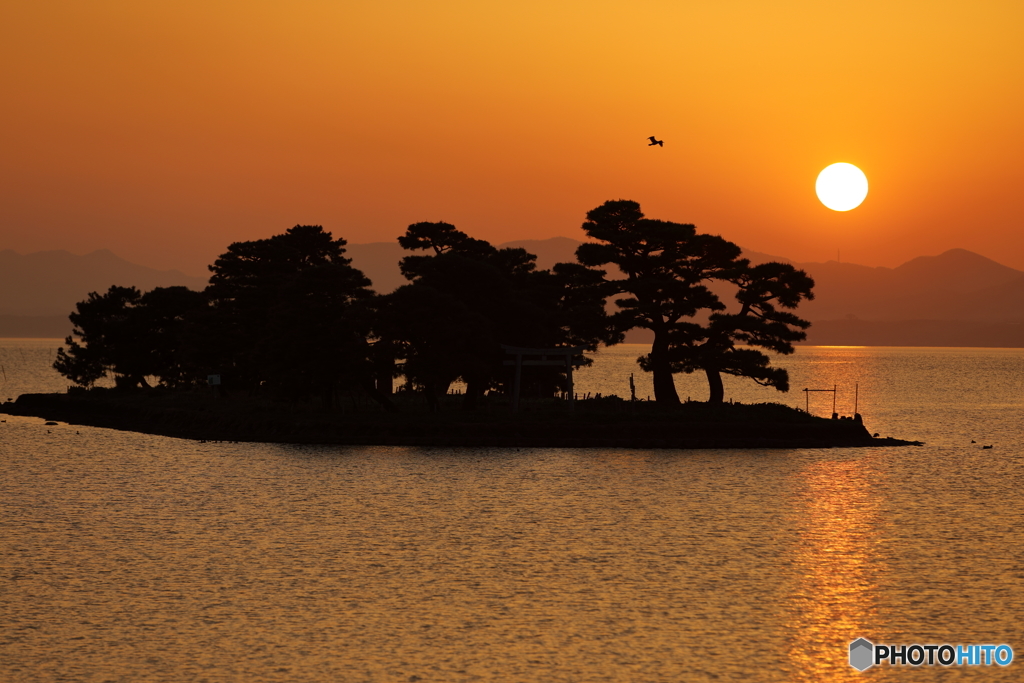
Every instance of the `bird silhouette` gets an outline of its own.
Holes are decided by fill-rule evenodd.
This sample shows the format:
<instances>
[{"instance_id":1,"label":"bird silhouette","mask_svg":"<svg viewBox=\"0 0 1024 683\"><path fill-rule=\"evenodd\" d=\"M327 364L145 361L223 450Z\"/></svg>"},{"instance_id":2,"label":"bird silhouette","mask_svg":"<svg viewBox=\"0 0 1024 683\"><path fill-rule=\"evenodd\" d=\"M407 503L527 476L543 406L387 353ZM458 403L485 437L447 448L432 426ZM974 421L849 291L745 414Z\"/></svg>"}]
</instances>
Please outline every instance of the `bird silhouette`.
<instances>
[{"instance_id":1,"label":"bird silhouette","mask_svg":"<svg viewBox=\"0 0 1024 683\"><path fill-rule=\"evenodd\" d=\"M649 136L649 138L650 142L648 146L655 146L653 145L663 146L663 141L659 140L656 139L655 136Z\"/></svg>"}]
</instances>

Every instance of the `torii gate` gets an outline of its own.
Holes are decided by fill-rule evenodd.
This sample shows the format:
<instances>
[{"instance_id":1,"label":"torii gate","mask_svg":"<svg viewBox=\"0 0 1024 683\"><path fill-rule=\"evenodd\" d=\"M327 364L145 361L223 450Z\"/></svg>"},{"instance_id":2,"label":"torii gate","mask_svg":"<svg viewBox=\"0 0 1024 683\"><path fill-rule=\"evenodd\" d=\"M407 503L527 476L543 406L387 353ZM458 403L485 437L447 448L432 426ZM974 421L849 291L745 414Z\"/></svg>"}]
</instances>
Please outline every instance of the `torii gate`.
<instances>
[{"instance_id":1,"label":"torii gate","mask_svg":"<svg viewBox=\"0 0 1024 683\"><path fill-rule=\"evenodd\" d=\"M504 365L516 365L511 411L518 413L521 382L521 371L523 365L541 366L564 366L567 372L568 386L568 398L571 411L574 407L574 400L573 369L572 357L581 353L585 350L585 346L564 347L543 349L533 348L515 347L507 345L501 345L504 351L510 355L515 355L515 360L505 360ZM540 356L540 360L523 360L523 356ZM548 360L548 356L561 356L560 360Z\"/></svg>"}]
</instances>

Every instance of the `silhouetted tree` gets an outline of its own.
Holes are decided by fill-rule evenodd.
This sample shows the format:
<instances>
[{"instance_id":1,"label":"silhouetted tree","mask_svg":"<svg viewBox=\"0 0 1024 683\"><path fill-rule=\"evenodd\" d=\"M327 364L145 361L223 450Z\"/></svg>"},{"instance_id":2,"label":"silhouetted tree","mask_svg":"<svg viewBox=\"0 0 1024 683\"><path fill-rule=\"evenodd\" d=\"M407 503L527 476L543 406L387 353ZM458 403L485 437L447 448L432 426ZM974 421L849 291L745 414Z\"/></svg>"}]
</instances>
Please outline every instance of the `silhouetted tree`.
<instances>
[{"instance_id":1,"label":"silhouetted tree","mask_svg":"<svg viewBox=\"0 0 1024 683\"><path fill-rule=\"evenodd\" d=\"M341 263L331 263L302 270L289 279L279 292L268 313L266 335L257 342L256 356L262 360L262 369L270 388L280 394L293 397L320 395L326 405L332 404L336 389L360 388L388 409L395 409L390 400L377 391L368 340L371 324L369 303L374 294L361 284L367 281L359 271Z\"/></svg>"},{"instance_id":2,"label":"silhouetted tree","mask_svg":"<svg viewBox=\"0 0 1024 683\"><path fill-rule=\"evenodd\" d=\"M157 376L162 384L174 386L190 381L191 373L182 366L179 352L186 316L204 306L203 294L184 287L157 288L142 295L136 288L112 286L105 294L90 293L87 300L77 303L75 312L68 316L74 325L73 334L65 339L67 350L60 348L53 367L64 376L83 386L88 386L111 373L118 386L148 386L147 377Z\"/></svg>"},{"instance_id":3,"label":"silhouetted tree","mask_svg":"<svg viewBox=\"0 0 1024 683\"><path fill-rule=\"evenodd\" d=\"M205 380L183 352L184 339L192 318L207 307L207 300L203 293L182 286L159 287L143 294L135 310L137 331L133 343L134 348L144 362L140 367L146 374L159 377L162 385L174 387L189 386Z\"/></svg>"},{"instance_id":4,"label":"silhouetted tree","mask_svg":"<svg viewBox=\"0 0 1024 683\"><path fill-rule=\"evenodd\" d=\"M789 390L789 374L784 368L772 367L769 356L755 348L739 348L737 344L762 348L785 356L793 352L793 343L804 339L810 323L791 312L801 301L813 299L813 280L804 272L788 264L774 262L752 266L743 258L726 278L737 287L735 298L739 309L734 312L718 312L711 314L707 323L700 331L692 330L683 343L671 346L669 354L674 370L689 373L703 369L709 382L709 403L721 403L724 399L723 373L752 379L759 384L772 387L784 392Z\"/></svg>"},{"instance_id":5,"label":"silhouetted tree","mask_svg":"<svg viewBox=\"0 0 1024 683\"><path fill-rule=\"evenodd\" d=\"M525 302L517 300L516 283L522 284L526 275L534 269L534 257L523 250L498 250L485 241L473 239L446 223L418 223L410 226L398 243L410 250L433 250L434 254L427 256L410 255L401 260L402 273L413 282L394 291L394 303L402 310L408 323L399 334L406 348L404 375L422 387L431 403L433 394L444 393L453 380L460 378L466 383L465 407L472 408L490 385L502 362L501 343L510 343L521 317L517 310ZM416 313L410 309L413 303L420 308Z\"/></svg>"},{"instance_id":6,"label":"silhouetted tree","mask_svg":"<svg viewBox=\"0 0 1024 683\"><path fill-rule=\"evenodd\" d=\"M408 226L406 233L398 237L399 244L406 250L432 250L436 256L447 253L456 253L486 258L493 255L498 251L488 242L470 237L451 224L444 222L420 222ZM418 264L429 263L430 256L413 256L405 256L401 262L402 271L410 280L416 274ZM525 250L517 250L525 255Z\"/></svg>"},{"instance_id":7,"label":"silhouetted tree","mask_svg":"<svg viewBox=\"0 0 1024 683\"><path fill-rule=\"evenodd\" d=\"M500 383L505 373L503 344L538 347L550 347L571 344L595 349L598 343L619 341L622 336L613 330L603 307L606 286L600 275L574 264L560 264L552 271L536 271L536 256L517 248L498 249L483 240L472 239L448 223L416 223L398 241L407 250L433 250L433 255L409 255L400 262L402 272L412 282L390 294L391 336L402 341L405 376L423 388L432 403L458 377L467 382L466 407L472 407L485 390Z\"/></svg>"},{"instance_id":8,"label":"silhouetted tree","mask_svg":"<svg viewBox=\"0 0 1024 683\"><path fill-rule=\"evenodd\" d=\"M655 396L658 403L680 403L673 379L671 347L690 344L702 334L700 324L689 322L700 311L719 311L725 308L716 295L705 284L713 279L720 279L735 271L741 248L719 236L697 233L695 226L645 218L636 201L619 200L608 202L588 213L582 229L598 242L581 244L576 253L580 263L591 267L613 264L621 270L625 279L609 281L626 297L615 299L620 310L612 315L619 330L639 327L653 330L654 336L651 353L643 360L642 367L652 373Z\"/></svg>"},{"instance_id":9,"label":"silhouetted tree","mask_svg":"<svg viewBox=\"0 0 1024 683\"><path fill-rule=\"evenodd\" d=\"M87 299L76 304L76 310L68 316L74 326L72 334L64 339L68 349L59 348L53 367L61 374L79 385L90 386L113 370L120 351L125 351L126 344L134 335L128 320L132 309L139 301L141 294L136 288L111 286L105 294L90 292Z\"/></svg>"},{"instance_id":10,"label":"silhouetted tree","mask_svg":"<svg viewBox=\"0 0 1024 683\"><path fill-rule=\"evenodd\" d=\"M370 325L366 305L373 296L368 279L344 256L346 240L334 237L320 226L297 226L269 238L232 244L209 269L213 272L206 294L212 304L198 327L202 338L194 342L202 347L200 355L211 372L223 372L234 386L254 390L263 385L283 396L323 396L328 402L334 389L355 384L367 389L374 398L379 398L372 384L372 371L367 356Z\"/></svg>"},{"instance_id":11,"label":"silhouetted tree","mask_svg":"<svg viewBox=\"0 0 1024 683\"><path fill-rule=\"evenodd\" d=\"M538 271L532 275L527 293L536 306L535 315L540 315L541 329L536 330L537 340L530 345L542 347L566 346L584 346L589 351L596 351L599 345L610 346L621 342L624 338L623 329L606 311L606 301L616 290L615 284L605 279L605 271L586 267L578 263L556 263L551 270ZM582 358L582 365L591 364L590 358Z\"/></svg>"},{"instance_id":12,"label":"silhouetted tree","mask_svg":"<svg viewBox=\"0 0 1024 683\"><path fill-rule=\"evenodd\" d=\"M422 392L432 410L437 410L439 396L445 394L452 383L472 371L469 366L480 361L475 357L481 346L491 343L487 331L487 321L478 316L461 301L445 292L424 284L408 284L381 298L373 328L379 336L378 344L385 340L402 360L400 368L408 383Z\"/></svg>"}]
</instances>

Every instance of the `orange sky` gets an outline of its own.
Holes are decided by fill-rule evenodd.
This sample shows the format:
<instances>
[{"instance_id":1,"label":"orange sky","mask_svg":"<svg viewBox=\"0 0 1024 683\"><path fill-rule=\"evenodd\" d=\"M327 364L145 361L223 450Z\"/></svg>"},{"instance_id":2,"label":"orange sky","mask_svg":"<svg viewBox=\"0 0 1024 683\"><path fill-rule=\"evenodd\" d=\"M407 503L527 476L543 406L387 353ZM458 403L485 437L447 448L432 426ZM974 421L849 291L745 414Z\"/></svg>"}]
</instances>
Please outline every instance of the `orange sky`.
<instances>
[{"instance_id":1,"label":"orange sky","mask_svg":"<svg viewBox=\"0 0 1024 683\"><path fill-rule=\"evenodd\" d=\"M61 247L80 254L103 247L138 263L199 274L232 241L267 237L298 223L317 223L352 242L391 241L411 222L442 219L491 242L562 235L579 238L585 212L608 199L635 199L651 217L690 222L752 249L804 261L841 260L892 267L912 257L962 247L1024 270L1024 2L998 2L643 1L307 1L40 2L7 3L0 16L0 246L24 253ZM813 195L819 169L838 160L854 163L866 172L872 189L863 206L848 213L830 212ZM645 137L664 139L665 148L647 148Z\"/></svg>"}]
</instances>

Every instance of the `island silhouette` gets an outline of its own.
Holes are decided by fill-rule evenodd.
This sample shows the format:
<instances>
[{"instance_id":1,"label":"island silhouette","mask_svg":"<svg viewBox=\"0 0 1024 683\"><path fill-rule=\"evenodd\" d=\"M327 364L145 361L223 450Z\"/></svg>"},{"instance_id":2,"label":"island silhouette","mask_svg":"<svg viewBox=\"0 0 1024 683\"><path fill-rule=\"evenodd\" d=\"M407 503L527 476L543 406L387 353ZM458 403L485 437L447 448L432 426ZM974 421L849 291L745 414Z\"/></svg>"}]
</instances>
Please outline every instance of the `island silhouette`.
<instances>
[{"instance_id":1,"label":"island silhouette","mask_svg":"<svg viewBox=\"0 0 1024 683\"><path fill-rule=\"evenodd\" d=\"M233 243L210 267L210 284L201 292L182 287L157 287L147 292L115 285L78 303L69 320L76 326L59 351L53 368L80 386L89 387L106 376L122 387L147 387L153 377L160 386L192 387L216 375L222 391L258 392L287 397L329 396L357 385L390 411L393 379L402 379L404 388L422 394L431 405L458 379L466 384L465 406L472 407L487 391L509 392L502 345L530 348L578 347L587 351L622 342L627 331L642 327L655 335L651 351L639 363L653 377L655 400L663 404L679 404L672 375L681 372L706 374L711 404L723 402L721 375L729 374L788 391L788 373L773 365L767 352L786 355L811 324L793 312L802 301L813 299L813 279L790 264L775 262L752 265L738 246L722 237L699 232L694 225L646 218L636 202L616 199L589 211L582 228L593 241L578 246L575 260L538 270L535 256L522 248L497 248L442 221L411 224L397 242L408 252L399 265L407 283L384 295L371 290L372 282L346 257L346 242L318 226L300 225L267 239ZM733 288L729 303L709 287L713 281ZM553 394L562 378L554 371L546 374L547 393ZM627 276L608 277L610 266ZM580 353L576 363L591 362Z\"/></svg>"},{"instance_id":2,"label":"island silhouette","mask_svg":"<svg viewBox=\"0 0 1024 683\"><path fill-rule=\"evenodd\" d=\"M852 445L872 442L859 419L824 421L783 406L742 408L725 404L722 377L725 373L788 392L789 374L768 355L790 355L811 324L794 312L813 297L814 282L803 270L777 260L753 265L738 246L719 236L699 232L694 225L646 218L636 202L614 199L588 212L582 228L593 241L578 245L574 260L538 270L535 255L520 247L497 248L442 221L411 224L397 240L406 253L399 266L406 283L382 295L346 255L346 241L315 225L299 225L266 239L233 243L210 267L210 283L202 292L180 286L140 289L115 285L78 303L69 318L74 327L52 366L80 388L57 401L25 397L8 410L46 410L49 414L90 413L101 422L117 422L132 414L141 425L154 422L139 406L155 409L162 424L172 415L210 430L209 414L237 423L239 414L260 414L254 404L299 407L342 414L354 396L373 402L379 414L443 413L451 385L461 381L460 413L506 405L518 413L520 391L547 401L545 411L560 418L546 427L517 418L502 425L564 436L576 418L571 367L592 362L583 352L622 342L628 330L643 329L654 335L650 352L637 360L641 369L652 374L656 412L629 401L628 421L643 418L646 435L664 432L666 442L681 443L680 425L687 422L689 438L713 424L732 425L706 438L772 441L780 424L803 440L809 434ZM710 413L700 413L679 398L673 379L677 373L701 373L707 378ZM280 420L266 417L233 438L267 438L268 424L295 436ZM622 413L626 401L606 396L603 401L582 406L579 412ZM188 409L199 397L219 399L205 418ZM388 434L415 421L377 423L378 433ZM338 423L328 420L336 440L352 437ZM497 438L505 427L489 421L488 433ZM112 391L94 388L103 378L114 381ZM712 283L729 286L729 298L713 290ZM604 430L622 422L604 416Z\"/></svg>"}]
</instances>

